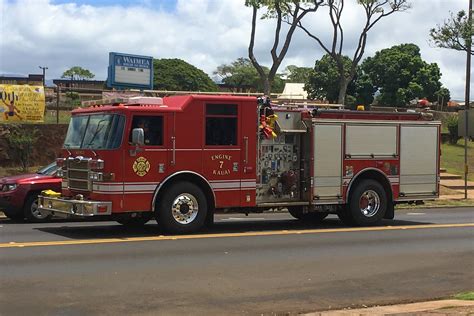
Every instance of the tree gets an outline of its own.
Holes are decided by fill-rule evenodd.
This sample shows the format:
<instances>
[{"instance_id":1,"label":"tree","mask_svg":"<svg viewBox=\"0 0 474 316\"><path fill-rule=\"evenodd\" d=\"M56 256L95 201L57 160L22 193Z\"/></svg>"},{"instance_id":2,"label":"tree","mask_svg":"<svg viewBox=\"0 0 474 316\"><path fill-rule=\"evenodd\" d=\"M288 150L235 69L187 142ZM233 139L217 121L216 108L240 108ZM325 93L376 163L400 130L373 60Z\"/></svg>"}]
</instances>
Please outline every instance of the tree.
<instances>
[{"instance_id":1,"label":"tree","mask_svg":"<svg viewBox=\"0 0 474 316\"><path fill-rule=\"evenodd\" d=\"M222 80L222 82L230 86L241 89L247 89L251 88L255 91L263 91L263 84L257 71L250 60L250 59L241 57L230 64L223 64L217 67L213 74L219 76ZM280 74L276 74L273 83L273 89L276 91L282 91L284 83ZM264 72L268 74L269 70L267 67L262 67Z\"/></svg>"},{"instance_id":2,"label":"tree","mask_svg":"<svg viewBox=\"0 0 474 316\"><path fill-rule=\"evenodd\" d=\"M338 83L340 82L340 76L337 65L330 55L326 54L321 59L316 61L314 69L309 75L309 79L305 86L309 98L314 99L326 100L331 103L335 103L338 101L339 91ZM352 80L348 83L347 92L348 100L347 104L353 106L358 104L369 105L372 103L376 89L374 87L368 75L364 73L360 67L358 67L356 73ZM347 56L343 56L342 59L344 63L344 69L349 69L352 60Z\"/></svg>"},{"instance_id":3,"label":"tree","mask_svg":"<svg viewBox=\"0 0 474 316\"><path fill-rule=\"evenodd\" d=\"M252 88L256 91L260 90L259 89L259 85L261 86L259 75L257 71L253 66L250 59L241 57L235 61L230 64L223 64L217 67L217 70L212 73L217 75L221 78L223 83L241 89Z\"/></svg>"},{"instance_id":4,"label":"tree","mask_svg":"<svg viewBox=\"0 0 474 316\"><path fill-rule=\"evenodd\" d=\"M308 67L300 67L293 65L288 65L285 70L286 76L286 80L287 82L298 83L307 83L312 72L312 68Z\"/></svg>"},{"instance_id":5,"label":"tree","mask_svg":"<svg viewBox=\"0 0 474 316\"><path fill-rule=\"evenodd\" d=\"M93 73L88 70L78 66L75 66L67 70L62 74L61 78L69 78L74 81L75 80L80 80L91 79L95 77Z\"/></svg>"},{"instance_id":6,"label":"tree","mask_svg":"<svg viewBox=\"0 0 474 316\"><path fill-rule=\"evenodd\" d=\"M435 94L438 100L438 104L440 104L442 108L447 106L447 104L450 100L450 90L445 87L441 87Z\"/></svg>"},{"instance_id":7,"label":"tree","mask_svg":"<svg viewBox=\"0 0 474 316\"><path fill-rule=\"evenodd\" d=\"M468 52L469 47L471 47L470 54L474 56L473 43L473 37L474 33L472 23L470 25L468 13L467 15L465 11L460 11L455 15L451 12L450 18L441 25L437 25L437 27L430 30L430 39L435 45L441 48L446 48Z\"/></svg>"},{"instance_id":8,"label":"tree","mask_svg":"<svg viewBox=\"0 0 474 316\"><path fill-rule=\"evenodd\" d=\"M404 106L408 104L410 100L417 98L426 98L430 101L437 101L437 93L443 87L440 81L441 73L439 68L436 63L429 64L422 60L419 47L414 44L401 44L376 52L375 57L368 57L362 64L363 72L368 75L374 85L380 93L377 99L380 105L391 106Z\"/></svg>"},{"instance_id":9,"label":"tree","mask_svg":"<svg viewBox=\"0 0 474 316\"><path fill-rule=\"evenodd\" d=\"M410 7L406 0L357 0L357 3L363 8L365 15L365 23L360 33L356 49L350 60L351 62L348 68L345 68L345 63L342 52L344 45L344 32L341 21L345 0L327 0L329 16L333 29L332 40L328 43L324 43L319 36L315 35L302 25L301 21L298 21L298 26L311 38L316 41L319 45L336 63L339 76L338 91L338 103L344 104L344 102L348 86L356 74L358 65L364 54L368 36L368 32L382 19L396 12L407 10Z\"/></svg>"},{"instance_id":10,"label":"tree","mask_svg":"<svg viewBox=\"0 0 474 316\"><path fill-rule=\"evenodd\" d=\"M264 94L269 95L278 70L289 48L295 29L305 15L310 12L315 12L323 2L323 0L304 1L296 0L246 0L246 6L252 7L252 16L250 40L248 49L249 57L253 65L256 69L258 73L263 86L263 90ZM257 14L257 10L264 7L267 9L267 13L262 18L274 18L276 24L275 27L273 44L270 52L272 61L272 65L267 73L262 65L258 62L254 52ZM290 26L286 31L282 45L280 49L280 39L282 31L282 23L286 23Z\"/></svg>"},{"instance_id":11,"label":"tree","mask_svg":"<svg viewBox=\"0 0 474 316\"><path fill-rule=\"evenodd\" d=\"M217 91L217 86L205 72L186 62L180 59L153 59L154 75L154 89L159 90L182 91Z\"/></svg>"}]
</instances>

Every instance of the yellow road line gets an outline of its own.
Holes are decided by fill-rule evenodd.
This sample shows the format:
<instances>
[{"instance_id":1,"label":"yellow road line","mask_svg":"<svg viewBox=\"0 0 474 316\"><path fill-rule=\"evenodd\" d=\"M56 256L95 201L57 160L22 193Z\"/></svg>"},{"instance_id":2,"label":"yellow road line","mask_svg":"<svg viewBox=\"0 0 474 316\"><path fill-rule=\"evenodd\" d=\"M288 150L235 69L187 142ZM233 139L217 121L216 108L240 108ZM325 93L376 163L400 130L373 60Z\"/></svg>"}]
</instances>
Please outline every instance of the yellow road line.
<instances>
[{"instance_id":1,"label":"yellow road line","mask_svg":"<svg viewBox=\"0 0 474 316\"><path fill-rule=\"evenodd\" d=\"M18 242L0 243L0 248L17 248L28 247L51 246L74 245L97 244L130 242L149 241L181 240L186 239L224 238L238 237L287 235L310 234L336 233L345 232L389 231L398 230L432 229L435 228L457 228L474 227L474 223L460 223L456 224L439 224L417 225L394 226L372 227L345 228L329 229L288 230L275 231L228 233L201 234L189 235L157 236L143 237L131 237L117 238L95 239L71 240L58 241Z\"/></svg>"}]
</instances>

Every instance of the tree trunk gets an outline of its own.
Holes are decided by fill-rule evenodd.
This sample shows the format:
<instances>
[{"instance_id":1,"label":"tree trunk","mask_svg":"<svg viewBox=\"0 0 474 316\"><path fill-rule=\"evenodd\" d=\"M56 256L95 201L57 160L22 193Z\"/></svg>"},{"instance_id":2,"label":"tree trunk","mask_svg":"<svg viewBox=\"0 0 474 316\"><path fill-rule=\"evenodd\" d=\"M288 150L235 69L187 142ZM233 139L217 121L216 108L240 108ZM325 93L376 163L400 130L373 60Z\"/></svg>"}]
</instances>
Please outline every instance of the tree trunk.
<instances>
[{"instance_id":1,"label":"tree trunk","mask_svg":"<svg viewBox=\"0 0 474 316\"><path fill-rule=\"evenodd\" d=\"M264 78L261 78L263 85L263 91L264 95L268 96L269 98L271 91L271 84L269 79L266 75Z\"/></svg>"},{"instance_id":2,"label":"tree trunk","mask_svg":"<svg viewBox=\"0 0 474 316\"><path fill-rule=\"evenodd\" d=\"M343 76L340 81L339 84L339 91L338 100L338 104L345 104L345 98L349 82L351 81L349 80Z\"/></svg>"}]
</instances>

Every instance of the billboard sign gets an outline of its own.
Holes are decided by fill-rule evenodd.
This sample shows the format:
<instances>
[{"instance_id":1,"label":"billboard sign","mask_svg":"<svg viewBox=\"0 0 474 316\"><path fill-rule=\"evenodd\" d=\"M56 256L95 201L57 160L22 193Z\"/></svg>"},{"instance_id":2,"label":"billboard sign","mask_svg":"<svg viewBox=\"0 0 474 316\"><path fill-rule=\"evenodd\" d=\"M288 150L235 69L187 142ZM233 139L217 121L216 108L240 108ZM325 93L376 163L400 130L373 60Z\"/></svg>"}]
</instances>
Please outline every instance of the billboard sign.
<instances>
[{"instance_id":1,"label":"billboard sign","mask_svg":"<svg viewBox=\"0 0 474 316\"><path fill-rule=\"evenodd\" d=\"M148 56L133 55L129 54L110 52L109 55L109 63L107 84L109 88L124 89L153 89L153 58Z\"/></svg>"},{"instance_id":2,"label":"billboard sign","mask_svg":"<svg viewBox=\"0 0 474 316\"><path fill-rule=\"evenodd\" d=\"M21 121L40 122L44 122L45 100L44 86L17 85L0 84L0 123L5 122L17 122Z\"/></svg>"}]
</instances>

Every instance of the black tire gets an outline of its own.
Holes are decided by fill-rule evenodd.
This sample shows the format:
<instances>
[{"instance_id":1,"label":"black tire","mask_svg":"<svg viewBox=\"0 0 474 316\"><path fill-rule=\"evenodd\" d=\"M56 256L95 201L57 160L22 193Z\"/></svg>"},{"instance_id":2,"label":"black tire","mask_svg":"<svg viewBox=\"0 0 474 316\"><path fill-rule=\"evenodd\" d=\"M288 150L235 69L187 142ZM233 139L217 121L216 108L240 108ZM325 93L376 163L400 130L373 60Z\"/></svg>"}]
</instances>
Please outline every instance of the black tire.
<instances>
[{"instance_id":1,"label":"black tire","mask_svg":"<svg viewBox=\"0 0 474 316\"><path fill-rule=\"evenodd\" d=\"M37 209L38 205L38 194L36 193L31 193L27 198L26 200L23 209L25 219L26 218L27 222L46 222L52 219L52 215L51 213L44 214L46 213L40 211Z\"/></svg>"},{"instance_id":2,"label":"black tire","mask_svg":"<svg viewBox=\"0 0 474 316\"><path fill-rule=\"evenodd\" d=\"M361 181L360 181L350 194L349 207L349 212L345 212L350 216L350 222L356 226L367 226L376 225L380 223L384 217L387 209L387 195L381 184L374 180L366 179Z\"/></svg>"},{"instance_id":3,"label":"black tire","mask_svg":"<svg viewBox=\"0 0 474 316\"><path fill-rule=\"evenodd\" d=\"M303 207L297 206L290 206L292 207L288 207L288 210L291 215L295 218L299 220L307 222L320 223L329 215L329 213L321 212L319 212L303 213Z\"/></svg>"},{"instance_id":4,"label":"black tire","mask_svg":"<svg viewBox=\"0 0 474 316\"><path fill-rule=\"evenodd\" d=\"M178 182L173 184L162 194L155 211L155 216L159 226L169 233L174 233L178 234L191 233L198 231L205 225L208 209L208 205L206 197L202 190L195 184L188 182Z\"/></svg>"},{"instance_id":5,"label":"black tire","mask_svg":"<svg viewBox=\"0 0 474 316\"><path fill-rule=\"evenodd\" d=\"M348 205L345 205L338 208L337 213L338 218L340 219L342 223L348 226L353 226L354 224L354 222L350 213Z\"/></svg>"},{"instance_id":6,"label":"black tire","mask_svg":"<svg viewBox=\"0 0 474 316\"><path fill-rule=\"evenodd\" d=\"M140 213L128 214L123 214L119 215L116 219L117 222L125 226L130 227L139 227L143 226L149 221L153 218L153 213L149 212L138 212Z\"/></svg>"},{"instance_id":7,"label":"black tire","mask_svg":"<svg viewBox=\"0 0 474 316\"><path fill-rule=\"evenodd\" d=\"M289 208L288 206L288 211L290 214L292 216L297 219L302 219L303 215L303 207L297 206L290 206Z\"/></svg>"},{"instance_id":8,"label":"black tire","mask_svg":"<svg viewBox=\"0 0 474 316\"><path fill-rule=\"evenodd\" d=\"M3 210L3 212L7 218L11 219L13 221L20 222L24 220L24 216L23 211L21 208L20 211L8 210Z\"/></svg>"}]
</instances>

